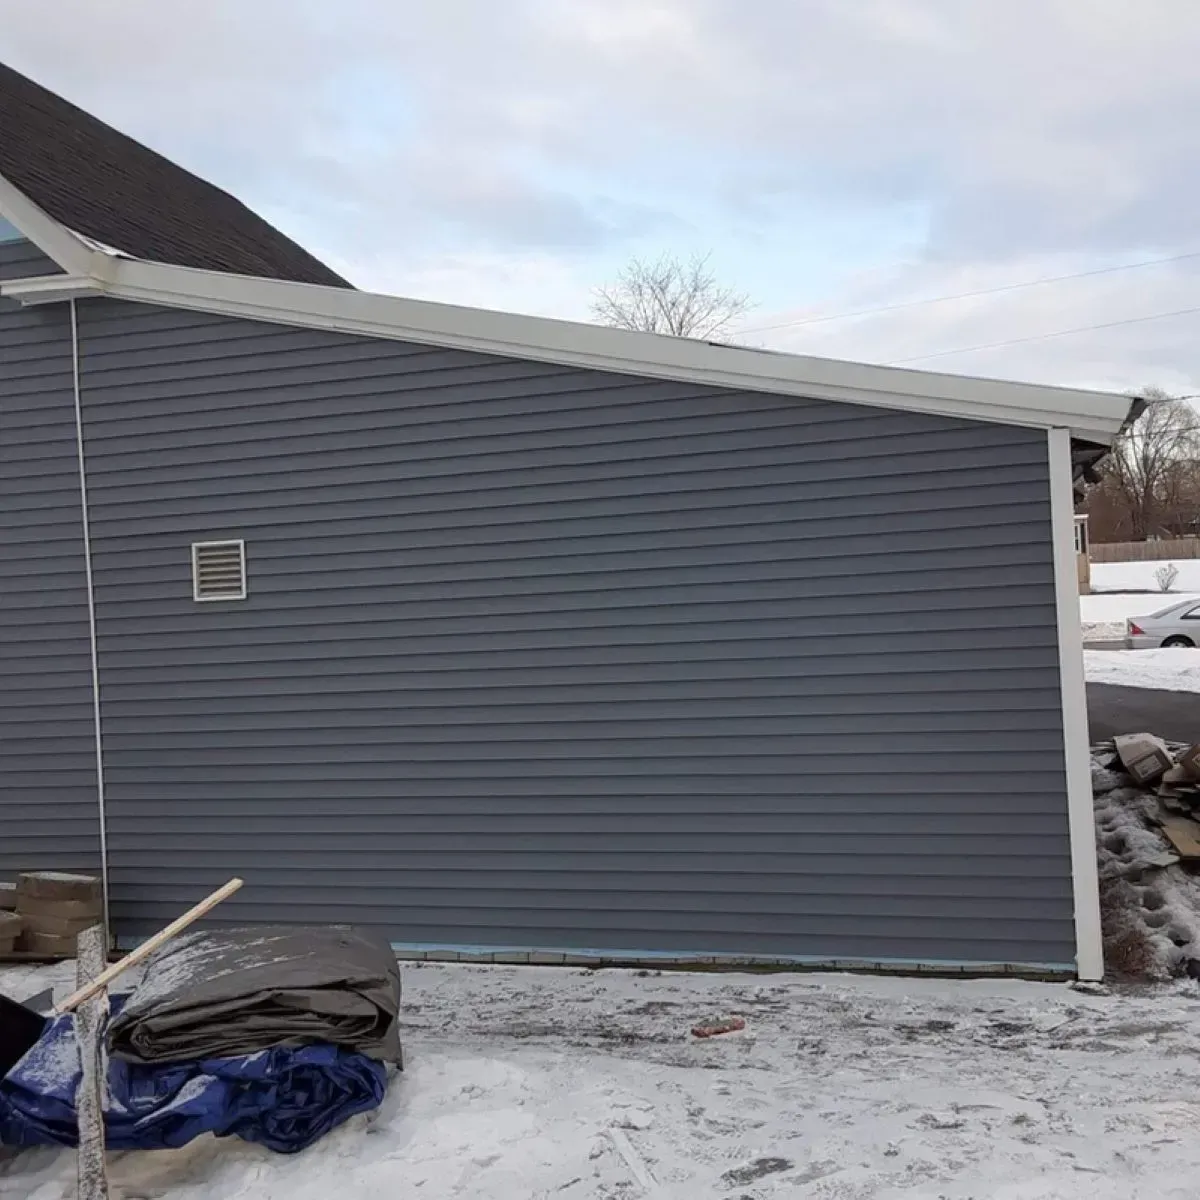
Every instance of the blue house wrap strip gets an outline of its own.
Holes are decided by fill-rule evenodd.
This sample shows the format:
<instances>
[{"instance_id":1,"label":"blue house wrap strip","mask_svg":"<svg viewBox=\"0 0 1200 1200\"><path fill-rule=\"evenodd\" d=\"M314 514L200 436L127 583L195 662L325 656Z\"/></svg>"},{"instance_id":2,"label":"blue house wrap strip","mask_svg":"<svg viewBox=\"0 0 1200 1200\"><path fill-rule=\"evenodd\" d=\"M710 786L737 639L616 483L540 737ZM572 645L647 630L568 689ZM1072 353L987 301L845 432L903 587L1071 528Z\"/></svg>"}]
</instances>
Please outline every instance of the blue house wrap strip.
<instances>
[{"instance_id":1,"label":"blue house wrap strip","mask_svg":"<svg viewBox=\"0 0 1200 1200\"><path fill-rule=\"evenodd\" d=\"M179 1063L147 1065L111 1060L108 1067L109 1094L105 1109L106 1141L109 1149L161 1149L181 1147L202 1134L239 1137L284 1154L301 1151L353 1115L379 1106L387 1087L387 1067L374 1059L327 1044L296 1048L278 1047L247 1056ZM77 1144L75 1097L81 1072L71 1015L54 1018L36 1045L0 1083L0 1141L9 1145Z\"/></svg>"}]
</instances>

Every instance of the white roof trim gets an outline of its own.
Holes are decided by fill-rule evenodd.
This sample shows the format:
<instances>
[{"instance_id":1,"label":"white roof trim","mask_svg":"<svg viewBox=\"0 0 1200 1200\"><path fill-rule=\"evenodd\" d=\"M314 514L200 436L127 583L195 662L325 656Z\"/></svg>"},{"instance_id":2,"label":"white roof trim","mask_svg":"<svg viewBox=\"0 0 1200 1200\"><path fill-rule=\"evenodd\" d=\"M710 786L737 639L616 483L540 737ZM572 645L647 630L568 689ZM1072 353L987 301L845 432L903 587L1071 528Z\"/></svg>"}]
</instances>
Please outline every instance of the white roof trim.
<instances>
[{"instance_id":1,"label":"white roof trim","mask_svg":"<svg viewBox=\"0 0 1200 1200\"><path fill-rule=\"evenodd\" d=\"M94 271L93 260L99 252L95 244L77 234L51 217L4 177L0 175L0 214L69 274L83 276Z\"/></svg>"},{"instance_id":2,"label":"white roof trim","mask_svg":"<svg viewBox=\"0 0 1200 1200\"><path fill-rule=\"evenodd\" d=\"M1127 396L832 360L614 329L595 325L442 304L319 285L235 275L128 258L66 229L0 176L0 213L65 269L78 296L91 290L124 299L285 324L643 376L1039 428L1066 428L1078 436L1107 444L1124 424L1132 402ZM61 299L47 279L6 282L0 292L29 304Z\"/></svg>"},{"instance_id":3,"label":"white roof trim","mask_svg":"<svg viewBox=\"0 0 1200 1200\"><path fill-rule=\"evenodd\" d=\"M18 299L24 306L33 306L102 294L102 287L95 276L64 273L55 275L28 277L12 281L0 281L0 296Z\"/></svg>"},{"instance_id":4,"label":"white roof trim","mask_svg":"<svg viewBox=\"0 0 1200 1200\"><path fill-rule=\"evenodd\" d=\"M310 284L234 275L132 260L114 260L107 292L114 297L274 322L644 376L913 411L1038 428L1066 427L1079 436L1108 444L1125 422L1132 401L1123 395L967 377L809 357L622 330L586 324L448 305Z\"/></svg>"}]
</instances>

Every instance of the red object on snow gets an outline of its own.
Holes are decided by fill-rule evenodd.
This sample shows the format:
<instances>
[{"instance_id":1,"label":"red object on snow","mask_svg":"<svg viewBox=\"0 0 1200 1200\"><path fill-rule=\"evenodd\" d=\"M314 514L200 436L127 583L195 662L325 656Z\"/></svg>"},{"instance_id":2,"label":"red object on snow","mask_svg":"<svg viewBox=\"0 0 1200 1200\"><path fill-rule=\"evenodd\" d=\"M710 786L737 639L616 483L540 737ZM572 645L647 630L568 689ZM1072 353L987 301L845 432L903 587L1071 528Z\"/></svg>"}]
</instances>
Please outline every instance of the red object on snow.
<instances>
[{"instance_id":1,"label":"red object on snow","mask_svg":"<svg viewBox=\"0 0 1200 1200\"><path fill-rule=\"evenodd\" d=\"M745 1019L736 1016L704 1022L693 1027L691 1031L696 1038L707 1038L721 1034L743 1030L745 1026Z\"/></svg>"}]
</instances>

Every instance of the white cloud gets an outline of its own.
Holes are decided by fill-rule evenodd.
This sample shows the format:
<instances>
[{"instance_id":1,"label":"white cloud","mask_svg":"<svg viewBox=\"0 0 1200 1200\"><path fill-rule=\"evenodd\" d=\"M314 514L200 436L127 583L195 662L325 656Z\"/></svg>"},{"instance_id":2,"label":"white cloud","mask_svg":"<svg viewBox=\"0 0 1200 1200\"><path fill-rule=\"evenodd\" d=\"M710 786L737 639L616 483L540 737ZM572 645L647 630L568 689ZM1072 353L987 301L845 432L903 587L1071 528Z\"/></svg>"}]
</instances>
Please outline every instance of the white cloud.
<instances>
[{"instance_id":1,"label":"white cloud","mask_svg":"<svg viewBox=\"0 0 1200 1200\"><path fill-rule=\"evenodd\" d=\"M388 0L211 0L182 7L151 0L59 0L53 7L13 6L5 15L6 60L245 198L362 283L467 302L582 315L588 284L604 279L631 250L714 250L734 282L759 291L758 325L803 306L830 310L956 291L1200 248L1200 71L1200 5L1188 0L742 0L447 0L401 5ZM903 357L1200 305L1196 274L1186 266L1087 279L982 300L909 309L863 321L764 335L772 344L875 359ZM1184 317L930 361L929 366L1084 382L1200 384L1200 363L1191 346L1198 319Z\"/></svg>"}]
</instances>

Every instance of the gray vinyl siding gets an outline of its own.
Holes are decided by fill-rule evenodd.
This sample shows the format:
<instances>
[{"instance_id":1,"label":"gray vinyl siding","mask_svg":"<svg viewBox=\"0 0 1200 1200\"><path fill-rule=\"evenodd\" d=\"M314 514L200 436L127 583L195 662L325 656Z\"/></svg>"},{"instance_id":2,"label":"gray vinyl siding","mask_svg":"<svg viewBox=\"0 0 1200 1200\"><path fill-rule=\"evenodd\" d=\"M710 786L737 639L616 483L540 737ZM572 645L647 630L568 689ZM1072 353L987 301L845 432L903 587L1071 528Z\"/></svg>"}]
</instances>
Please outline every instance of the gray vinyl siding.
<instances>
[{"instance_id":1,"label":"gray vinyl siding","mask_svg":"<svg viewBox=\"0 0 1200 1200\"><path fill-rule=\"evenodd\" d=\"M84 407L98 608L113 909L122 933L144 933L234 873L248 881L224 919L350 921L377 926L398 944L804 957L813 959L1068 964L1074 953L1045 435L935 417L721 390L102 301L81 304ZM190 542L245 537L250 591L246 602L197 604L191 599Z\"/></svg>"},{"instance_id":2,"label":"gray vinyl siding","mask_svg":"<svg viewBox=\"0 0 1200 1200\"><path fill-rule=\"evenodd\" d=\"M68 313L64 306L23 310L0 299L0 879L28 869L96 869L99 865L99 833L91 677Z\"/></svg>"},{"instance_id":3,"label":"gray vinyl siding","mask_svg":"<svg viewBox=\"0 0 1200 1200\"><path fill-rule=\"evenodd\" d=\"M52 274L61 274L63 269L32 243L26 240L0 241L0 281L35 277Z\"/></svg>"}]
</instances>

